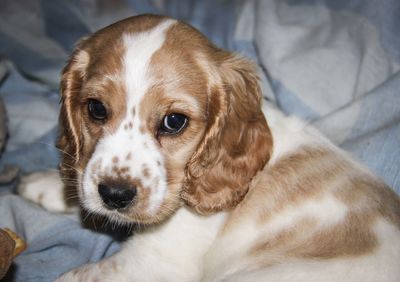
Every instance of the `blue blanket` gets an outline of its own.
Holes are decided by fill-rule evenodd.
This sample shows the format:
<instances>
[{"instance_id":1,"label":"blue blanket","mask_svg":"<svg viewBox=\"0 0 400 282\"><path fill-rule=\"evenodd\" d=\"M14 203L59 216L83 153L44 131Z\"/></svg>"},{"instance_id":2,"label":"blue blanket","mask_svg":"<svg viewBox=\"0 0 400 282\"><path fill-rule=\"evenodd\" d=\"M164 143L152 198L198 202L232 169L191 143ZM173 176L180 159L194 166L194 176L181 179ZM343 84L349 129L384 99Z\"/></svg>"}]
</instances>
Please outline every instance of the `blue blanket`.
<instances>
[{"instance_id":1,"label":"blue blanket","mask_svg":"<svg viewBox=\"0 0 400 282\"><path fill-rule=\"evenodd\" d=\"M205 0L112 1L4 0L0 10L0 96L5 102L8 115L9 139L0 160L0 167L11 164L19 167L24 174L40 170L57 168L58 154L54 146L58 112L58 88L60 73L76 41L81 37L122 18L143 13L165 14L186 21L201 30L218 46L241 53L257 62L260 67L264 97L287 114L295 114L309 121L338 145L347 150L382 178L400 193L400 1L394 0L373 1L277 0L233 1ZM28 241L28 249L17 258L8 281L52 281L60 274L80 264L98 260L118 250L120 244L110 237L81 227L78 219L71 216L51 214L11 193L16 183L0 186L0 227L11 227Z\"/></svg>"}]
</instances>

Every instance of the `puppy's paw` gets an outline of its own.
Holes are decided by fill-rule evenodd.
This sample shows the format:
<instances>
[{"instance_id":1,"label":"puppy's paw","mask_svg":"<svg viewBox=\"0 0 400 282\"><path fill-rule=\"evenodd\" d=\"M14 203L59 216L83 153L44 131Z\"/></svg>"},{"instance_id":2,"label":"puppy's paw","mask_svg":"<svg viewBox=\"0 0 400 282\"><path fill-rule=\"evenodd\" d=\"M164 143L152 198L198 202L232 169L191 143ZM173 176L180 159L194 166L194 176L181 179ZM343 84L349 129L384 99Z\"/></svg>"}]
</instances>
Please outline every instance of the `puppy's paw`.
<instances>
[{"instance_id":1,"label":"puppy's paw","mask_svg":"<svg viewBox=\"0 0 400 282\"><path fill-rule=\"evenodd\" d=\"M43 172L38 172L22 177L20 184L18 188L18 194L27 199L31 201L40 205L46 209L53 212L71 212L76 209L68 206L65 200L64 186L62 182L58 172L54 171L45 171Z\"/></svg>"}]
</instances>

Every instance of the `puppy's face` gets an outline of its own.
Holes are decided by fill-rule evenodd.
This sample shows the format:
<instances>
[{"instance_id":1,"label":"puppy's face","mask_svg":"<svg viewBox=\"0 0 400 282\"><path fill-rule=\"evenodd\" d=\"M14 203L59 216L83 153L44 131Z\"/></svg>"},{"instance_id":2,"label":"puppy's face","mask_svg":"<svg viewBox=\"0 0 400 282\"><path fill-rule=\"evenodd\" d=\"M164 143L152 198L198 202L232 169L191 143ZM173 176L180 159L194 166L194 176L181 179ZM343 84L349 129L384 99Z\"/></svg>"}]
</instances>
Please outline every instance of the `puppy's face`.
<instances>
[{"instance_id":1,"label":"puppy's face","mask_svg":"<svg viewBox=\"0 0 400 282\"><path fill-rule=\"evenodd\" d=\"M83 204L89 211L107 215L118 220L151 223L161 221L185 202L201 213L209 213L230 208L240 201L247 191L249 179L267 162L270 153L271 141L267 125L261 113L259 102L260 98L257 80L250 65L245 61L215 47L193 28L177 21L157 16L138 16L119 22L100 31L80 43L63 73L59 146L64 153L61 168L62 173L77 180L78 191ZM257 156L248 158L254 146L258 146Z\"/></svg>"}]
</instances>

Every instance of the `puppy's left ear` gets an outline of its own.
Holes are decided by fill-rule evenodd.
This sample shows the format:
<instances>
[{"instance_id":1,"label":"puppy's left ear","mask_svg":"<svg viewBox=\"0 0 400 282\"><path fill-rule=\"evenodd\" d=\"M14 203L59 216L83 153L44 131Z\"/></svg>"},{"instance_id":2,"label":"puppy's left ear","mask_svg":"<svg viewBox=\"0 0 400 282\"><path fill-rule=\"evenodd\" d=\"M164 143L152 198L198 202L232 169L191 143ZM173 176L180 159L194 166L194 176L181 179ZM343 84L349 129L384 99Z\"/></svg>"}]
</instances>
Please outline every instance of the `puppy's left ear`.
<instances>
[{"instance_id":1,"label":"puppy's left ear","mask_svg":"<svg viewBox=\"0 0 400 282\"><path fill-rule=\"evenodd\" d=\"M272 137L267 123L261 109L261 92L255 68L250 62L238 56L225 52L218 67L218 72L221 78L221 83L213 87L210 92L208 102L208 122L205 134L196 151L190 160L185 171L186 177L181 195L187 204L201 214L206 214L229 209L237 205L247 193L251 179L264 167L270 157L272 149Z\"/></svg>"}]
</instances>

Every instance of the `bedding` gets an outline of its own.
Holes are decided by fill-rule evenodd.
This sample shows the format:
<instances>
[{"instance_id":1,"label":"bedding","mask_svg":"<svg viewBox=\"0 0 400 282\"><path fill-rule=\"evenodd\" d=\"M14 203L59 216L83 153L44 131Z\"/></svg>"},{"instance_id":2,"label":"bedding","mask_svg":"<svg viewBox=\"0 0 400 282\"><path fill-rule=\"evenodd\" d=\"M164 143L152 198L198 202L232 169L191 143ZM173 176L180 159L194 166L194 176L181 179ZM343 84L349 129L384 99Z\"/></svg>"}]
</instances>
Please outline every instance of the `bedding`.
<instances>
[{"instance_id":1,"label":"bedding","mask_svg":"<svg viewBox=\"0 0 400 282\"><path fill-rule=\"evenodd\" d=\"M0 12L0 97L4 100L8 122L8 137L6 146L0 158L0 171L10 165L19 168L21 176L32 172L57 168L58 154L54 144L57 133L57 126L59 98L58 87L61 71L74 45L79 38L120 19L133 15L145 13L165 14L188 22L207 35L218 46L235 51L253 59L258 65L266 102L274 105L285 113L299 116L315 126L329 138L360 160L389 184L396 192L400 191L400 2L395 0L367 1L350 0L346 1L310 0L199 1L157 0L136 1L78 0L74 1L4 0ZM121 242L110 235L83 228L77 216L50 213L14 194L17 178L0 184L0 227L12 228L27 241L28 249L17 258L5 281L53 281L59 274L84 263L96 261L117 251Z\"/></svg>"}]
</instances>

